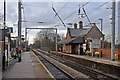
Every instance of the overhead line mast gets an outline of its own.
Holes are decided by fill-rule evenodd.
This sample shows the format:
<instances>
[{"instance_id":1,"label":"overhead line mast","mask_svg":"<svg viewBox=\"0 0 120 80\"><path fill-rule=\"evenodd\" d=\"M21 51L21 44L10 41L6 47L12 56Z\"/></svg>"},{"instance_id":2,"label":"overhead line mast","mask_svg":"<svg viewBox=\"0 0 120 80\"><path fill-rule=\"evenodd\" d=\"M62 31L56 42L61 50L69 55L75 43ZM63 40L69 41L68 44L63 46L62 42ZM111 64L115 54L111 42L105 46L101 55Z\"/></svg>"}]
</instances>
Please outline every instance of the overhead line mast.
<instances>
[{"instance_id":1,"label":"overhead line mast","mask_svg":"<svg viewBox=\"0 0 120 80\"><path fill-rule=\"evenodd\" d=\"M115 3L116 5L115 0L112 0L112 33L111 46L111 60L114 61L115 59Z\"/></svg>"},{"instance_id":2,"label":"overhead line mast","mask_svg":"<svg viewBox=\"0 0 120 80\"><path fill-rule=\"evenodd\" d=\"M88 20L91 26L91 22L84 8L82 8L84 13Z\"/></svg>"},{"instance_id":3,"label":"overhead line mast","mask_svg":"<svg viewBox=\"0 0 120 80\"><path fill-rule=\"evenodd\" d=\"M4 48L2 49L4 49L3 53L2 57L3 55L2 60L2 70L5 70L5 43L6 45L5 41L5 38L6 34L5 36L6 32L6 0L4 0L4 17L3 15L4 21L3 19L4 23L3 21L4 29L3 31L5 32L3 32L4 36Z\"/></svg>"}]
</instances>

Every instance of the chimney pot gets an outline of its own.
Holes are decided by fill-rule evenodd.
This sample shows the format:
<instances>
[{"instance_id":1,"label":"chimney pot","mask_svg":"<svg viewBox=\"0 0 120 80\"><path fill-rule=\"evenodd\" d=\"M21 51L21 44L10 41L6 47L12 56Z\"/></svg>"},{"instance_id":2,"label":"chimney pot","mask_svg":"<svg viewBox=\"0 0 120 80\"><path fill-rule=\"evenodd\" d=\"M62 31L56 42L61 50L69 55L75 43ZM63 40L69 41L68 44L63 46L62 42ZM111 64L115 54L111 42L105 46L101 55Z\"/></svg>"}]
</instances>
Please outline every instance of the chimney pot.
<instances>
[{"instance_id":1,"label":"chimney pot","mask_svg":"<svg viewBox=\"0 0 120 80\"><path fill-rule=\"evenodd\" d=\"M96 26L96 23L92 23L92 26Z\"/></svg>"},{"instance_id":2,"label":"chimney pot","mask_svg":"<svg viewBox=\"0 0 120 80\"><path fill-rule=\"evenodd\" d=\"M77 23L74 23L74 29L77 29Z\"/></svg>"},{"instance_id":3,"label":"chimney pot","mask_svg":"<svg viewBox=\"0 0 120 80\"><path fill-rule=\"evenodd\" d=\"M81 20L79 23L79 29L83 29L83 22Z\"/></svg>"}]
</instances>

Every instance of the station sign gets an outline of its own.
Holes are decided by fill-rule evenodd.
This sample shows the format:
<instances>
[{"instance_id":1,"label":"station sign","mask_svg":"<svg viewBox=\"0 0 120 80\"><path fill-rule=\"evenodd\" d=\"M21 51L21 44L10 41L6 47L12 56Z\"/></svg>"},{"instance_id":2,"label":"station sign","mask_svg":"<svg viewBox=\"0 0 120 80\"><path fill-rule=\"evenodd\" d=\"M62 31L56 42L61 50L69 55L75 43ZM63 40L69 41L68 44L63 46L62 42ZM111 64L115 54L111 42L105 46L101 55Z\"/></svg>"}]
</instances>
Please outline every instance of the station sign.
<instances>
[{"instance_id":1,"label":"station sign","mask_svg":"<svg viewBox=\"0 0 120 80\"><path fill-rule=\"evenodd\" d=\"M86 44L88 42L92 42L92 40L85 40Z\"/></svg>"},{"instance_id":2,"label":"station sign","mask_svg":"<svg viewBox=\"0 0 120 80\"><path fill-rule=\"evenodd\" d=\"M92 42L92 38L86 38L85 42Z\"/></svg>"},{"instance_id":3,"label":"station sign","mask_svg":"<svg viewBox=\"0 0 120 80\"><path fill-rule=\"evenodd\" d=\"M22 39L17 37L16 40L20 40Z\"/></svg>"},{"instance_id":4,"label":"station sign","mask_svg":"<svg viewBox=\"0 0 120 80\"><path fill-rule=\"evenodd\" d=\"M16 38L16 40L25 40L25 38Z\"/></svg>"},{"instance_id":5,"label":"station sign","mask_svg":"<svg viewBox=\"0 0 120 80\"><path fill-rule=\"evenodd\" d=\"M24 37L24 35L21 35L21 37Z\"/></svg>"},{"instance_id":6,"label":"station sign","mask_svg":"<svg viewBox=\"0 0 120 80\"><path fill-rule=\"evenodd\" d=\"M7 33L13 33L13 27L7 27Z\"/></svg>"}]
</instances>

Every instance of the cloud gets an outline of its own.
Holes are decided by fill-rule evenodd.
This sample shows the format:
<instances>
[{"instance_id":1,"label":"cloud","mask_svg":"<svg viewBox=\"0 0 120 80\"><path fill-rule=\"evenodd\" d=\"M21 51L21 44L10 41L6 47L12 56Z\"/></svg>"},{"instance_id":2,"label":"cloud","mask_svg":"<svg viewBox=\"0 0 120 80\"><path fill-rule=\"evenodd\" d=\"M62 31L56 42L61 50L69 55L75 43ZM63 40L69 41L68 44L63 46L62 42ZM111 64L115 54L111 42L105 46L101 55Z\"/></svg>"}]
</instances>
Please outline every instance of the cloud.
<instances>
[{"instance_id":1,"label":"cloud","mask_svg":"<svg viewBox=\"0 0 120 80\"><path fill-rule=\"evenodd\" d=\"M67 2L67 0L21 0L24 2ZM109 1L109 2L113 0L70 0L72 2L89 2L87 1L92 2L108 2ZM17 2L19 0L7 0L7 2ZM115 0L118 2L120 0ZM3 2L4 0L1 1Z\"/></svg>"},{"instance_id":2,"label":"cloud","mask_svg":"<svg viewBox=\"0 0 120 80\"><path fill-rule=\"evenodd\" d=\"M0 2L0 24L3 20L3 5L1 1Z\"/></svg>"},{"instance_id":3,"label":"cloud","mask_svg":"<svg viewBox=\"0 0 120 80\"><path fill-rule=\"evenodd\" d=\"M77 23L81 20L84 21L84 25L88 25L89 23L86 17L84 18L80 18L82 17L78 15L78 11L79 5L81 6L87 2L77 2L70 0L70 1L67 5L67 6L63 8L63 7L66 3L69 0L67 0L63 2L61 1L62 2L57 1L59 2L53 0L53 3L52 0L48 1L44 1L42 2L39 0L39 2L34 2L35 0L32 2L28 2L24 0L22 0L23 4L22 15L22 20L25 20L29 22L24 23L26 22L21 23L23 24L22 26L23 28L28 27L52 27L56 26L56 28L62 32L60 33L64 33L67 28L70 26L66 24L69 23ZM107 8L111 8L111 6L112 6L110 2L109 3L105 5L100 8L96 9L98 7L104 3L106 2L90 2L84 7L85 9L87 14L91 21L92 22L100 23L98 22L101 22L97 19L102 18L103 20L103 31L105 34L109 34L111 33L110 28L111 30L111 26L109 16L111 13L111 9L105 9ZM9 25L15 23L17 23L17 19L18 9L17 2L8 2L7 5L7 20L9 23ZM57 16L55 18L55 13L52 9L52 5L54 7L63 21L66 25L68 27L64 27L63 25ZM100 29L100 24L98 24L97 25ZM70 16L69 15L74 12L76 12ZM83 13L82 9L81 8L81 13ZM36 23L38 22L44 22L42 23ZM32 31L31 36L32 34L32 33L36 33ZM34 36L36 34L32 35ZM90 0L92 1L94 0ZM24 9L24 13L23 11Z\"/></svg>"},{"instance_id":4,"label":"cloud","mask_svg":"<svg viewBox=\"0 0 120 80\"><path fill-rule=\"evenodd\" d=\"M16 2L9 2L7 3L6 4L6 20L9 22L13 23L17 22L17 19L18 15L17 17L18 12L17 9L18 11L17 4Z\"/></svg>"}]
</instances>

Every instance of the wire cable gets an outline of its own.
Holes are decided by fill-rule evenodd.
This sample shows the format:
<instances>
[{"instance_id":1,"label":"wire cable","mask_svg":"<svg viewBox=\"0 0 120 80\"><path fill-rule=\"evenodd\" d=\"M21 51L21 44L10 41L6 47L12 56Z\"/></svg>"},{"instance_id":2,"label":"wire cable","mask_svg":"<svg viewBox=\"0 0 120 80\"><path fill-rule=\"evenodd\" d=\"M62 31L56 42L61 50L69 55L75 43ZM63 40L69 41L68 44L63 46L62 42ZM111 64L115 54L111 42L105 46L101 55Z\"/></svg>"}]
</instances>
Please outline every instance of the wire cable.
<instances>
[{"instance_id":1,"label":"wire cable","mask_svg":"<svg viewBox=\"0 0 120 80\"><path fill-rule=\"evenodd\" d=\"M65 28L66 26L65 24L59 15L56 11L54 7L52 7L53 10L56 14L64 26Z\"/></svg>"},{"instance_id":2,"label":"wire cable","mask_svg":"<svg viewBox=\"0 0 120 80\"><path fill-rule=\"evenodd\" d=\"M67 20L67 19L78 11L78 9L76 10L69 15L65 18L62 20ZM91 0L89 0L89 1L82 5L84 6L80 7L81 8L82 8L88 4L88 2L89 4Z\"/></svg>"},{"instance_id":3,"label":"wire cable","mask_svg":"<svg viewBox=\"0 0 120 80\"><path fill-rule=\"evenodd\" d=\"M61 11L67 6L70 1L71 0L68 0L64 6L58 11L58 13L59 15ZM55 18L57 15L57 14L53 17Z\"/></svg>"}]
</instances>

